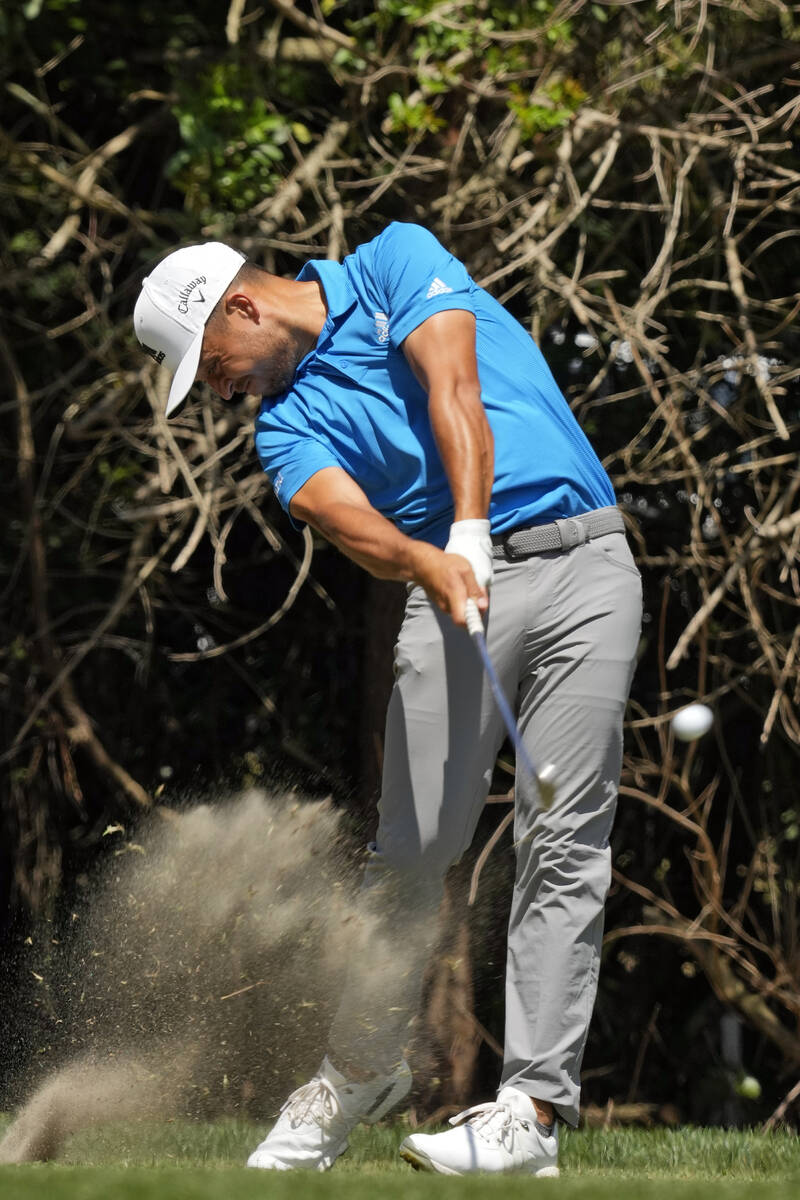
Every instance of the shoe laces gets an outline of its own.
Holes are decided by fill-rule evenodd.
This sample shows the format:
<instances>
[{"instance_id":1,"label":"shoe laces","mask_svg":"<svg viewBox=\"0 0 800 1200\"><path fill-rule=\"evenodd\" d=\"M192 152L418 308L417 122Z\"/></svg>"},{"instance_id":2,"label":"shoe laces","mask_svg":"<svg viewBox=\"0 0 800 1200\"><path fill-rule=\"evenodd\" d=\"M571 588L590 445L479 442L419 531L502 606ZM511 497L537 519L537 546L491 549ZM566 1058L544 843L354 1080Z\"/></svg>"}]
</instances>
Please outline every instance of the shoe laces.
<instances>
[{"instance_id":1,"label":"shoe laces","mask_svg":"<svg viewBox=\"0 0 800 1200\"><path fill-rule=\"evenodd\" d=\"M521 1119L510 1105L496 1101L473 1106L449 1119L452 1126L468 1122L472 1129L486 1141L503 1145L509 1142L513 1145L516 1122L528 1129L528 1123Z\"/></svg>"},{"instance_id":2,"label":"shoe laces","mask_svg":"<svg viewBox=\"0 0 800 1200\"><path fill-rule=\"evenodd\" d=\"M293 1128L305 1123L315 1122L323 1126L331 1122L339 1114L340 1106L334 1087L323 1077L317 1076L291 1094L281 1108L281 1114L285 1114Z\"/></svg>"}]
</instances>

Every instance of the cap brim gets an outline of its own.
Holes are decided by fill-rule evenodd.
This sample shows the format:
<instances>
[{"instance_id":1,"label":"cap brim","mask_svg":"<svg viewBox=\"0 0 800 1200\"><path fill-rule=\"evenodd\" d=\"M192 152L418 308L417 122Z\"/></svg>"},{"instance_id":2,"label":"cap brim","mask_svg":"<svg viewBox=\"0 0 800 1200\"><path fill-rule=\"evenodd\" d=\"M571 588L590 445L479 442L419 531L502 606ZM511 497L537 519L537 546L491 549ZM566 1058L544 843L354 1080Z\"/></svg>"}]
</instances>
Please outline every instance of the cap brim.
<instances>
[{"instance_id":1,"label":"cap brim","mask_svg":"<svg viewBox=\"0 0 800 1200\"><path fill-rule=\"evenodd\" d=\"M181 404L189 392L195 380L201 354L205 326L198 331L180 362L174 374L170 388L165 413L169 417Z\"/></svg>"}]
</instances>

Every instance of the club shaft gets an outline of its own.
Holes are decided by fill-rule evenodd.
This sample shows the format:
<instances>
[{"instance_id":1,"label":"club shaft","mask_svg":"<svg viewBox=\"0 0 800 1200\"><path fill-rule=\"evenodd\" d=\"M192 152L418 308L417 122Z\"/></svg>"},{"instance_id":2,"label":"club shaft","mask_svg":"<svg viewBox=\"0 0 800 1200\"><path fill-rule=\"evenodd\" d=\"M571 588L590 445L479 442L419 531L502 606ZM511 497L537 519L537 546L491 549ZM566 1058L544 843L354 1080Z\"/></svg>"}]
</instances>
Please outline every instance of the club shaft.
<instances>
[{"instance_id":1,"label":"club shaft","mask_svg":"<svg viewBox=\"0 0 800 1200\"><path fill-rule=\"evenodd\" d=\"M542 808L549 808L554 799L553 768L549 767L545 768L546 780L538 773L523 742L520 731L508 701L501 685L486 643L482 620L477 606L473 600L468 600L466 608L466 621L468 631L480 655L489 684L509 736L514 746L518 766L520 765L537 787Z\"/></svg>"},{"instance_id":2,"label":"club shaft","mask_svg":"<svg viewBox=\"0 0 800 1200\"><path fill-rule=\"evenodd\" d=\"M519 729L498 678L483 634L475 632L471 635L481 657L489 684L508 733L514 745L517 758L531 778L538 780L537 773L523 742Z\"/></svg>"}]
</instances>

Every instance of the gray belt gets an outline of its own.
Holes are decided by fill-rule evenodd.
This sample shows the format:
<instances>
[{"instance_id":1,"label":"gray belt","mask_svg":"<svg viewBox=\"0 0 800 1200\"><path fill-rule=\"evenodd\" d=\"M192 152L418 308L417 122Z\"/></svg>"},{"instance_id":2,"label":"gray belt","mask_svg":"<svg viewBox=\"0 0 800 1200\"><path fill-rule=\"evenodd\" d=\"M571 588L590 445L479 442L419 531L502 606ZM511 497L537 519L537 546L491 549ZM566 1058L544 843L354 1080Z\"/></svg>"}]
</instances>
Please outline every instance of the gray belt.
<instances>
[{"instance_id":1,"label":"gray belt","mask_svg":"<svg viewBox=\"0 0 800 1200\"><path fill-rule=\"evenodd\" d=\"M513 561L552 551L567 551L592 539L616 532L624 532L625 526L620 510L613 505L572 517L558 519L548 524L517 529L493 537L493 557Z\"/></svg>"}]
</instances>

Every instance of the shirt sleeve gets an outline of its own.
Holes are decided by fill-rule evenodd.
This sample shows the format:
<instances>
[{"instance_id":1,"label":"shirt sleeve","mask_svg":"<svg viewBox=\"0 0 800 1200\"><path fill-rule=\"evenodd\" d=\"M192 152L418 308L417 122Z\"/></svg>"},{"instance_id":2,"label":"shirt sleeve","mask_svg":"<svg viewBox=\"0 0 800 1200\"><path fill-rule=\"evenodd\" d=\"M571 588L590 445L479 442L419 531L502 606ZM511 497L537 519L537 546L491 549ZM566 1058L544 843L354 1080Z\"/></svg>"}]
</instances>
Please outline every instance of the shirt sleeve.
<instances>
[{"instance_id":1,"label":"shirt sleeve","mask_svg":"<svg viewBox=\"0 0 800 1200\"><path fill-rule=\"evenodd\" d=\"M418 326L434 313L445 310L459 309L474 312L473 294L476 286L461 262L448 252L428 230L416 224L393 222L375 239L373 264L376 283L386 299L389 341L396 347Z\"/></svg>"},{"instance_id":2,"label":"shirt sleeve","mask_svg":"<svg viewBox=\"0 0 800 1200\"><path fill-rule=\"evenodd\" d=\"M255 444L258 457L279 502L296 528L302 528L303 523L295 521L289 509L292 498L314 473L326 467L341 465L332 449L306 431L299 431L270 418L270 412L262 409L256 421Z\"/></svg>"}]
</instances>

